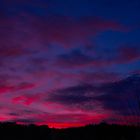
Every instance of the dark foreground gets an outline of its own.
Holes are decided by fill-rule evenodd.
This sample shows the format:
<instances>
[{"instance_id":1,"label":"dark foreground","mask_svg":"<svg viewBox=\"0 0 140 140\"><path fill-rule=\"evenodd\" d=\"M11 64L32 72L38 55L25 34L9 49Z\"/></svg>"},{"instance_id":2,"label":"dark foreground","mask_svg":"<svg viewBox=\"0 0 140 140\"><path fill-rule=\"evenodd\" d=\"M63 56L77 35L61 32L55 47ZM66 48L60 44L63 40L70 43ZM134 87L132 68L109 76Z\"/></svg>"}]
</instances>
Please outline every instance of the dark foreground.
<instances>
[{"instance_id":1,"label":"dark foreground","mask_svg":"<svg viewBox=\"0 0 140 140\"><path fill-rule=\"evenodd\" d=\"M140 140L140 127L128 126L109 125L105 124L95 125L91 125L83 127L76 128L62 129L51 129L46 126L39 126L31 125L27 126L19 125L8 123L2 123L4 124L0 124L0 140L37 140L35 139L42 140Z\"/></svg>"}]
</instances>

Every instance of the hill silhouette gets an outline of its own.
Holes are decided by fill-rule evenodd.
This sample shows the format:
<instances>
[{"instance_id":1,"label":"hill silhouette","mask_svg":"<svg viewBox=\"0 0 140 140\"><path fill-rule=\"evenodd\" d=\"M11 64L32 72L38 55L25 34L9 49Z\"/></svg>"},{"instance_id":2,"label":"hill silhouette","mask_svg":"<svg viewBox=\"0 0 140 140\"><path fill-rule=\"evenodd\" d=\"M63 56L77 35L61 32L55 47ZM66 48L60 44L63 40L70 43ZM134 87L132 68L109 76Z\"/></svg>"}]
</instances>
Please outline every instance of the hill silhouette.
<instances>
[{"instance_id":1,"label":"hill silhouette","mask_svg":"<svg viewBox=\"0 0 140 140\"><path fill-rule=\"evenodd\" d=\"M50 128L47 126L46 125L38 126L32 124L30 125L19 125L15 123L11 123L7 122L8 123L0 123L0 140L11 140L9 139L16 140L35 140L33 139L42 140L140 140L140 127L136 126L127 126L113 125L109 125L105 123L102 123L98 125L89 125L82 127L73 128L61 129Z\"/></svg>"}]
</instances>

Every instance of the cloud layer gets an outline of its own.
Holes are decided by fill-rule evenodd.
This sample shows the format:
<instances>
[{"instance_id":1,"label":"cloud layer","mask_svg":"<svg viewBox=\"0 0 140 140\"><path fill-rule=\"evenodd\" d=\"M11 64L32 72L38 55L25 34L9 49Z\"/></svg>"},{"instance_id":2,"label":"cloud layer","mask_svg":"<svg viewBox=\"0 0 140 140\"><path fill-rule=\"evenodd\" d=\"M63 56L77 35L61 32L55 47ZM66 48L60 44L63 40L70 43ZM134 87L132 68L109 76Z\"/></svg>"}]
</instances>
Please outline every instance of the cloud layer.
<instances>
[{"instance_id":1,"label":"cloud layer","mask_svg":"<svg viewBox=\"0 0 140 140\"><path fill-rule=\"evenodd\" d=\"M104 120L109 122L122 123L134 123L139 122L139 103L134 101L139 99L139 75L129 76L140 72L140 52L139 31L138 21L130 15L124 17L131 17L132 19L128 21L123 19L123 14L118 12L119 18L111 13L107 14L103 4L97 1L87 3L87 1L64 1L60 2L56 1L52 2L43 0L31 2L26 0L18 1L1 0L0 3L0 121L15 121L19 123L24 123L47 124L52 127L60 127L79 126L91 123L98 123ZM74 6L77 5L78 10L69 10L69 6ZM101 4L102 9L98 13L95 8ZM102 15L98 14L103 11L105 11ZM126 5L121 2L120 6ZM115 9L116 4L112 5ZM90 9L95 11L88 12ZM127 2L128 6L131 4ZM111 10L115 13L117 11Z\"/></svg>"}]
</instances>

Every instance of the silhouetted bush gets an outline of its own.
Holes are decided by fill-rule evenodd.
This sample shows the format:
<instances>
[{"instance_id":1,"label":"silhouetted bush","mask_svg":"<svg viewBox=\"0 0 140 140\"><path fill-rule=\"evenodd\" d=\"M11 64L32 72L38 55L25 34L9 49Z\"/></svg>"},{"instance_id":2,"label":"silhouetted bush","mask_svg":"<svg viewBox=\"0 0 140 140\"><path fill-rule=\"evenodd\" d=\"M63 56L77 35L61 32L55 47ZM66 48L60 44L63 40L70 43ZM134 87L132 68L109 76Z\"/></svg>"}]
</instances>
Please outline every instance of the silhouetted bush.
<instances>
[{"instance_id":1,"label":"silhouetted bush","mask_svg":"<svg viewBox=\"0 0 140 140\"><path fill-rule=\"evenodd\" d=\"M88 125L84 127L75 128L59 129L52 129L45 125L40 126L32 125L19 125L15 123L12 123L8 122L6 123L0 123L0 140L11 140L9 139L16 140L35 140L33 139L42 140L140 140L140 127L132 126L127 126L113 125L109 125L105 123L101 123L100 125Z\"/></svg>"}]
</instances>

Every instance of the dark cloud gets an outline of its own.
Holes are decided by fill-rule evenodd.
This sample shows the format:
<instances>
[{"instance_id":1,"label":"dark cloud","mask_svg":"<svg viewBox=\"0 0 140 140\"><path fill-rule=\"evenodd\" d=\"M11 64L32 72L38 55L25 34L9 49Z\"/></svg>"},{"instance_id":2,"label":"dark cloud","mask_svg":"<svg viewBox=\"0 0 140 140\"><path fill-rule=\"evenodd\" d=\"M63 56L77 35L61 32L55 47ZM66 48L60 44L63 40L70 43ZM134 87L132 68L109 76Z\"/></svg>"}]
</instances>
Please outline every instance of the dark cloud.
<instances>
[{"instance_id":1,"label":"dark cloud","mask_svg":"<svg viewBox=\"0 0 140 140\"><path fill-rule=\"evenodd\" d=\"M85 55L84 53L79 50L74 50L69 53L70 54L65 54L59 55L56 63L58 66L70 67L74 67L79 66L87 65L93 61L95 60L90 56Z\"/></svg>"},{"instance_id":2,"label":"dark cloud","mask_svg":"<svg viewBox=\"0 0 140 140\"><path fill-rule=\"evenodd\" d=\"M114 60L109 60L103 57L103 56L101 57L96 54L92 55L85 54L85 53L80 50L72 50L71 52L59 55L54 63L54 65L58 67L69 68L84 68L90 66L100 67L104 67L110 65L114 63Z\"/></svg>"},{"instance_id":3,"label":"dark cloud","mask_svg":"<svg viewBox=\"0 0 140 140\"><path fill-rule=\"evenodd\" d=\"M113 82L118 81L122 78L122 75L118 73L110 72L101 72L97 71L99 72L90 72L86 73L86 72L81 73L82 80L87 82L88 83L93 83L91 84L96 83L109 83Z\"/></svg>"},{"instance_id":4,"label":"dark cloud","mask_svg":"<svg viewBox=\"0 0 140 140\"><path fill-rule=\"evenodd\" d=\"M107 47L104 51L104 48L96 46L93 47L94 49L87 53L85 50L85 52L80 49L75 49L69 52L64 54L58 55L56 61L53 63L57 66L65 68L81 68L91 66L99 68L102 67L106 67L114 65L123 64L125 64L135 62L140 60L140 52L139 45L129 44L131 45L125 45L117 46L117 49L111 50L107 49Z\"/></svg>"},{"instance_id":5,"label":"dark cloud","mask_svg":"<svg viewBox=\"0 0 140 140\"><path fill-rule=\"evenodd\" d=\"M78 109L83 108L81 109L87 110L85 109L89 110L89 108L94 111L94 110L98 110L100 106L102 107L104 111L109 111L114 112L114 114L124 115L125 116L132 115L136 115L136 116L140 115L140 89L140 76L138 75L133 75L125 79L121 80L117 82L110 83L93 86L91 85L83 85L62 89L58 90L48 96L50 97L46 99L53 102L57 102L66 106L72 107L70 106L72 106ZM96 108L94 106L95 104Z\"/></svg>"},{"instance_id":6,"label":"dark cloud","mask_svg":"<svg viewBox=\"0 0 140 140\"><path fill-rule=\"evenodd\" d=\"M21 116L19 115L21 114L12 112L8 114L11 116Z\"/></svg>"},{"instance_id":7,"label":"dark cloud","mask_svg":"<svg viewBox=\"0 0 140 140\"><path fill-rule=\"evenodd\" d=\"M89 110L95 108L95 106L91 106L93 100L94 100L93 96L96 96L95 91L97 92L97 88L93 86L88 84L83 84L85 85L79 85L72 87L67 88L58 90L51 94L49 95L51 96L47 97L46 101L48 101L60 103L65 105L68 106L76 108L80 108L86 110L86 109Z\"/></svg>"},{"instance_id":8,"label":"dark cloud","mask_svg":"<svg viewBox=\"0 0 140 140\"><path fill-rule=\"evenodd\" d=\"M31 124L35 123L40 122L39 119L33 118L18 118L20 119L16 118L18 119L14 119L10 121L14 122L27 124Z\"/></svg>"},{"instance_id":9,"label":"dark cloud","mask_svg":"<svg viewBox=\"0 0 140 140\"><path fill-rule=\"evenodd\" d=\"M102 87L102 90L105 91L105 94L96 98L99 101L101 101L104 107L104 109L109 109L113 111L119 112L120 114L127 115L132 115L134 113L136 115L140 115L140 110L139 106L140 100L139 101L140 93L140 76L138 75L134 75L125 79L111 84L107 84Z\"/></svg>"},{"instance_id":10,"label":"dark cloud","mask_svg":"<svg viewBox=\"0 0 140 140\"><path fill-rule=\"evenodd\" d=\"M80 95L81 96L77 95L54 95L55 97L53 98L53 97L50 99L49 100L53 101L54 98L55 98L55 102L57 100L61 101L61 103L68 104L74 104L79 103L77 104L87 102L91 100L91 98L89 97L84 96Z\"/></svg>"},{"instance_id":11,"label":"dark cloud","mask_svg":"<svg viewBox=\"0 0 140 140\"><path fill-rule=\"evenodd\" d=\"M48 59L43 57L38 57L40 58L35 58L29 59L29 64L25 69L26 72L33 74L41 71L42 72L46 71L47 69L48 64L49 66L49 60Z\"/></svg>"},{"instance_id":12,"label":"dark cloud","mask_svg":"<svg viewBox=\"0 0 140 140\"><path fill-rule=\"evenodd\" d=\"M36 113L36 111L32 109L33 110L29 109L31 110L27 109L25 109L22 111L26 114L31 114Z\"/></svg>"}]
</instances>

